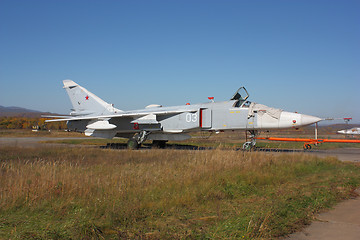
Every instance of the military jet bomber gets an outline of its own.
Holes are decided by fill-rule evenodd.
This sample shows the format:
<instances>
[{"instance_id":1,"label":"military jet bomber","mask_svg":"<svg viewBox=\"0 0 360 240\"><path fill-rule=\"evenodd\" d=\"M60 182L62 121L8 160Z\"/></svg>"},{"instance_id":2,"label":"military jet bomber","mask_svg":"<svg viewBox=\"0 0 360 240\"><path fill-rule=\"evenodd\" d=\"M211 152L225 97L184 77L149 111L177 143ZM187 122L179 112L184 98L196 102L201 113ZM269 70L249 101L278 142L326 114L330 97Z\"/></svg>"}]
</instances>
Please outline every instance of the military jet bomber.
<instances>
[{"instance_id":1,"label":"military jet bomber","mask_svg":"<svg viewBox=\"0 0 360 240\"><path fill-rule=\"evenodd\" d=\"M71 101L73 108L69 116L46 116L61 118L48 120L46 122L59 121L66 121L69 130L80 132L84 132L86 136L90 136L111 139L115 137L129 138L127 147L133 149L139 148L142 143L146 140L152 140L154 145L161 147L165 147L167 141L177 141L189 139L190 135L187 133L199 131L208 131L212 132L234 130L245 130L251 133L251 141L244 144L242 147L246 149L254 147L256 143L254 138L258 130L265 130L291 128L297 128L318 122L323 119L312 116L296 113L289 112L248 101L249 95L245 87L240 87L229 101L216 102L210 98L211 102L189 105L168 107L152 104L140 110L124 111L115 108L113 104L109 104L71 80L63 80L64 88L67 92Z\"/></svg>"}]
</instances>

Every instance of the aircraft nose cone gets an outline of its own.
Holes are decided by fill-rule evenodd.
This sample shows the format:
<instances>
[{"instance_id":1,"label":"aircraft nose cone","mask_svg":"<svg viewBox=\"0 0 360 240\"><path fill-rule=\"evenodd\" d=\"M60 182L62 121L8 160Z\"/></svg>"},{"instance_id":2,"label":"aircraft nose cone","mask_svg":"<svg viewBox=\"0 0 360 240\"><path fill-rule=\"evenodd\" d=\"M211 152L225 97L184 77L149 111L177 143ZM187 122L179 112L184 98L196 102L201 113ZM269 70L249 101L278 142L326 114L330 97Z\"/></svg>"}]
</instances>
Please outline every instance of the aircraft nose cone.
<instances>
[{"instance_id":1,"label":"aircraft nose cone","mask_svg":"<svg viewBox=\"0 0 360 240\"><path fill-rule=\"evenodd\" d=\"M322 120L322 119L317 117L303 114L301 114L301 125L310 125L314 123L316 123Z\"/></svg>"},{"instance_id":2,"label":"aircraft nose cone","mask_svg":"<svg viewBox=\"0 0 360 240\"><path fill-rule=\"evenodd\" d=\"M303 114L288 112L283 111L280 116L278 127L279 128L296 128L313 124L314 123L321 121L322 119L317 117ZM262 123L264 126L264 121Z\"/></svg>"}]
</instances>

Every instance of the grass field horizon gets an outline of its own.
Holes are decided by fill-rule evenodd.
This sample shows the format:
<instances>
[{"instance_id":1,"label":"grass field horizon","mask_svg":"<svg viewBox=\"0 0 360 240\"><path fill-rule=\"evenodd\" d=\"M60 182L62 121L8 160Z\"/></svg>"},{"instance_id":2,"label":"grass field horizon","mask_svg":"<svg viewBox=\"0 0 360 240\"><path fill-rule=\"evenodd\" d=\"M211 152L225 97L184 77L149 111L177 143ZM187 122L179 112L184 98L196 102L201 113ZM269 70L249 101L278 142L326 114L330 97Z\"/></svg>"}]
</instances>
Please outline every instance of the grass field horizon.
<instances>
[{"instance_id":1,"label":"grass field horizon","mask_svg":"<svg viewBox=\"0 0 360 240\"><path fill-rule=\"evenodd\" d=\"M0 238L9 239L107 239L129 238L134 239L175 239L192 238L201 239L214 238L271 239L286 235L300 229L311 221L315 213L329 208L340 201L354 195L354 191L360 184L360 168L358 164L340 162L335 157L320 158L299 153L285 154L266 154L259 152L247 152L219 149L199 151L173 150L143 150L137 151L85 148L48 147L39 149L11 147L0 147Z\"/></svg>"}]
</instances>

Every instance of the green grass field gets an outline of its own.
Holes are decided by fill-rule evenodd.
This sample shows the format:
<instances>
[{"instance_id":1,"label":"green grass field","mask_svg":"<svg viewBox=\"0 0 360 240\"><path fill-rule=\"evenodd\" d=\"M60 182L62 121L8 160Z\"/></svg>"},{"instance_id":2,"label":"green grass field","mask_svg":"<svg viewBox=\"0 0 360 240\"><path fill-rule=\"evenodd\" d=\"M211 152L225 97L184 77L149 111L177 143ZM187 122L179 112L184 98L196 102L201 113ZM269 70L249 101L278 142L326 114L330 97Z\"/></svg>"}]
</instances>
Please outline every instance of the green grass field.
<instances>
[{"instance_id":1,"label":"green grass field","mask_svg":"<svg viewBox=\"0 0 360 240\"><path fill-rule=\"evenodd\" d=\"M136 151L87 148L65 148L45 147L41 149L11 148L0 148L0 239L116 239L120 238L141 239L224 239L270 239L286 235L299 229L312 220L315 213L329 208L338 202L353 195L353 190L360 185L360 165L340 162L333 158L322 159L298 153L286 154L270 154L219 149L199 151L177 150L142 150Z\"/></svg>"}]
</instances>

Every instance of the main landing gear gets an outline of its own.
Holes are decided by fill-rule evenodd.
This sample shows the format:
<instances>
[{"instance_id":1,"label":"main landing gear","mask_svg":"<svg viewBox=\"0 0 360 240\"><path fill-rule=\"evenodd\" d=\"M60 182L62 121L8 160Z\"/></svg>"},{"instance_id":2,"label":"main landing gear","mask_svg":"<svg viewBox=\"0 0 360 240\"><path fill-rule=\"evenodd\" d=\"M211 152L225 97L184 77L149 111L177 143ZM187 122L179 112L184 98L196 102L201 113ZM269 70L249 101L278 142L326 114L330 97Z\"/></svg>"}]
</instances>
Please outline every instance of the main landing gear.
<instances>
[{"instance_id":1,"label":"main landing gear","mask_svg":"<svg viewBox=\"0 0 360 240\"><path fill-rule=\"evenodd\" d=\"M254 149L256 144L256 140L255 138L258 133L256 130L249 130L250 136L249 135L250 141L247 141L248 139L247 131L246 134L246 142L243 144L242 149L245 150L249 151L253 149L253 147Z\"/></svg>"},{"instance_id":2,"label":"main landing gear","mask_svg":"<svg viewBox=\"0 0 360 240\"><path fill-rule=\"evenodd\" d=\"M127 148L130 149L138 149L141 145L144 141L145 142L150 132L146 131L142 131L138 133L137 133L131 138L128 140L127 144ZM153 140L152 146L154 147L152 148L165 148L167 140Z\"/></svg>"},{"instance_id":3,"label":"main landing gear","mask_svg":"<svg viewBox=\"0 0 360 240\"><path fill-rule=\"evenodd\" d=\"M146 131L141 131L140 133L136 133L133 137L128 140L127 145L128 149L138 149L141 145L147 138L147 136L151 133Z\"/></svg>"}]
</instances>

